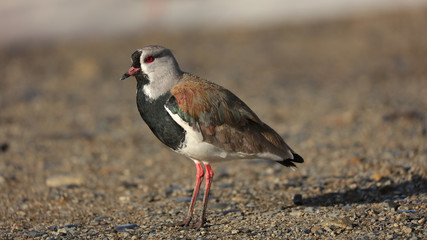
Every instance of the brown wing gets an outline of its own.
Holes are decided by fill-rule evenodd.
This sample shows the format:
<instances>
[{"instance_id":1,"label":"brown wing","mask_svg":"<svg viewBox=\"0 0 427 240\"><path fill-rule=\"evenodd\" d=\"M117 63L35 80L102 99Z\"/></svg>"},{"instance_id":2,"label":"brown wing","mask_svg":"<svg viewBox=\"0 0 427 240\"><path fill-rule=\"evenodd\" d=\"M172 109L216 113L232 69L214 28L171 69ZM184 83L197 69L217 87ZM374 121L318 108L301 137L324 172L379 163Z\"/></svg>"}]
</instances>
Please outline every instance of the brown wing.
<instances>
[{"instance_id":1,"label":"brown wing","mask_svg":"<svg viewBox=\"0 0 427 240\"><path fill-rule=\"evenodd\" d=\"M189 74L184 74L178 85L171 90L172 95L167 102L166 106L172 113L177 114L185 121L192 126L199 129L205 141L225 150L251 154L260 153L271 153L279 156L285 159L293 159L292 151L278 134L266 124L262 122L252 110L242 101L232 93L223 87Z\"/></svg>"}]
</instances>

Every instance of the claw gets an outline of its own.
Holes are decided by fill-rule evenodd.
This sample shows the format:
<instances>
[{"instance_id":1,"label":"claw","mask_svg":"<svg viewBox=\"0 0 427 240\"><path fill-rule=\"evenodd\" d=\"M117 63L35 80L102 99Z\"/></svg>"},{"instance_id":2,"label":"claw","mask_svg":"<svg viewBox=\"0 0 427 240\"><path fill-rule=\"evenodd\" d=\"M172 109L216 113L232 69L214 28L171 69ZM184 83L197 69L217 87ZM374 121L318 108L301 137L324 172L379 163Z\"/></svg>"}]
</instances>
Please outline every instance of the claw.
<instances>
[{"instance_id":1,"label":"claw","mask_svg":"<svg viewBox=\"0 0 427 240\"><path fill-rule=\"evenodd\" d=\"M188 227L196 230L197 230L201 228L204 224L204 221L200 221L202 220L199 221L196 223Z\"/></svg>"},{"instance_id":2,"label":"claw","mask_svg":"<svg viewBox=\"0 0 427 240\"><path fill-rule=\"evenodd\" d=\"M192 218L186 218L182 221L180 221L166 224L166 226L171 227L181 226L182 227L188 227L190 223Z\"/></svg>"}]
</instances>

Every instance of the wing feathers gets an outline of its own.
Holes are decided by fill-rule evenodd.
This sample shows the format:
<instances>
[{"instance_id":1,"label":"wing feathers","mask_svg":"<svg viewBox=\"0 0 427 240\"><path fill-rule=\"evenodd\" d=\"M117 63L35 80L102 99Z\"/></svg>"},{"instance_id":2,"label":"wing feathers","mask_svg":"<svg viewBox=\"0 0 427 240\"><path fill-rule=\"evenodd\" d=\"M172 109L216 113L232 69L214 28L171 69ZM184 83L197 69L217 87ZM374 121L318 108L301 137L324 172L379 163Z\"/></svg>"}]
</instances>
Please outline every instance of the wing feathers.
<instances>
[{"instance_id":1,"label":"wing feathers","mask_svg":"<svg viewBox=\"0 0 427 240\"><path fill-rule=\"evenodd\" d=\"M195 129L200 130L204 141L214 145L227 151L241 152L247 154L269 153L279 156L284 160L289 159L294 159L293 152L280 136L272 129L260 120L257 116L247 105L231 92L220 86L192 75L188 74L184 74L178 85L171 90L172 95L165 105L173 114L177 114L182 119ZM287 163L281 163L286 165L292 165Z\"/></svg>"}]
</instances>

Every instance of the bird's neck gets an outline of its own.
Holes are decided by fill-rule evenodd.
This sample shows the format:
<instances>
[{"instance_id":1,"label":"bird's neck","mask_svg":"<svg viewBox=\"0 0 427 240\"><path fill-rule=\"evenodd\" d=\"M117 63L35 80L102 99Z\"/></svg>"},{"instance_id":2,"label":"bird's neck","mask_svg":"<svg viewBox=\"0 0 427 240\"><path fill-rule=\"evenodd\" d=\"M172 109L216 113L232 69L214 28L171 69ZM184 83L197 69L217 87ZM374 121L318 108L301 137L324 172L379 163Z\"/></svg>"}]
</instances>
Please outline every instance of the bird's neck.
<instances>
[{"instance_id":1,"label":"bird's neck","mask_svg":"<svg viewBox=\"0 0 427 240\"><path fill-rule=\"evenodd\" d=\"M145 74L144 76L142 73L140 74L135 75L135 76L137 83L137 89L142 89L144 85L148 84L149 82L148 78Z\"/></svg>"},{"instance_id":2,"label":"bird's neck","mask_svg":"<svg viewBox=\"0 0 427 240\"><path fill-rule=\"evenodd\" d=\"M151 100L154 100L168 92L173 88L182 76L181 72L174 74L161 75L157 75L149 77L144 77L139 80L137 85L137 88L142 90L143 94Z\"/></svg>"}]
</instances>

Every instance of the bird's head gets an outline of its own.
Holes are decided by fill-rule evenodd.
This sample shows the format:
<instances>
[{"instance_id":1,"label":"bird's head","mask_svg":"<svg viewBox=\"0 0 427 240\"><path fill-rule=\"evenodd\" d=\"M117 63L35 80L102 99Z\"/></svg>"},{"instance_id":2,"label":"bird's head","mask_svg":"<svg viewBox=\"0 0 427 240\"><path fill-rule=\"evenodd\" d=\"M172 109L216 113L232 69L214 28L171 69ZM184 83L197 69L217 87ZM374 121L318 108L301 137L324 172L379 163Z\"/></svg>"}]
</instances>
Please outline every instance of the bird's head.
<instances>
[{"instance_id":1,"label":"bird's head","mask_svg":"<svg viewBox=\"0 0 427 240\"><path fill-rule=\"evenodd\" d=\"M144 80L144 84L143 89L145 94L150 98L154 99L168 91L172 88L183 74L178 64L171 51L165 47L154 45L149 46L136 50L131 56L132 64L130 69L119 78L123 80L131 76L135 76L137 80L140 79Z\"/></svg>"}]
</instances>

